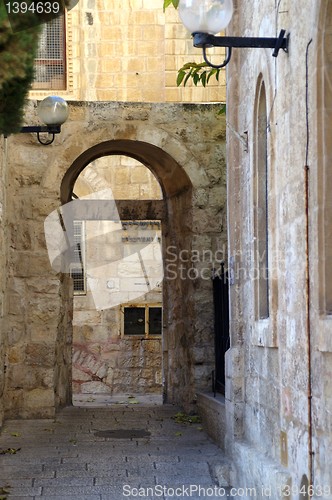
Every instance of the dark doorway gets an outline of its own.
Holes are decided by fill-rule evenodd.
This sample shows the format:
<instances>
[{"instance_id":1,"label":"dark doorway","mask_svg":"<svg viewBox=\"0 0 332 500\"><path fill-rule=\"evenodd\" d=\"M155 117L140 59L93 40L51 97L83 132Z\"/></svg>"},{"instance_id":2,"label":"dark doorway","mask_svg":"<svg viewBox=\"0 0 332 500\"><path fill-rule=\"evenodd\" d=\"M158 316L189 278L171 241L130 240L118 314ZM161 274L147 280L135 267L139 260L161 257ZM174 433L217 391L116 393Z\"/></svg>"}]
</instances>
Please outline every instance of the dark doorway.
<instances>
[{"instance_id":1,"label":"dark doorway","mask_svg":"<svg viewBox=\"0 0 332 500\"><path fill-rule=\"evenodd\" d=\"M229 347L230 340L229 333L229 299L228 290L229 284L228 277L228 273L225 269L224 264L221 264L220 272L216 273L213 277L214 316L215 346L215 368L212 379L213 386L212 389L214 393L219 392L225 395L225 354Z\"/></svg>"}]
</instances>

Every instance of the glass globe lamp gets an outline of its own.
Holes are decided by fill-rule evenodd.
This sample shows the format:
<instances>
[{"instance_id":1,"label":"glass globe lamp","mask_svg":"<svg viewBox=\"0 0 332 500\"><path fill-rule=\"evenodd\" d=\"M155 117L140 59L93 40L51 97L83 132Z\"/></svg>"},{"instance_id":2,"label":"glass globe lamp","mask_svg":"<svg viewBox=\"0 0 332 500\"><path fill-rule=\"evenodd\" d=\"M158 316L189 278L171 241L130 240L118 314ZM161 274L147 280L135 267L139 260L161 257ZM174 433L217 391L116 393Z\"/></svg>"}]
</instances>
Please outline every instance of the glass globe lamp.
<instances>
[{"instance_id":1,"label":"glass globe lamp","mask_svg":"<svg viewBox=\"0 0 332 500\"><path fill-rule=\"evenodd\" d=\"M62 98L57 96L49 96L39 103L37 111L40 119L48 126L56 126L61 125L67 120L69 113L68 105L66 101Z\"/></svg>"},{"instance_id":2,"label":"glass globe lamp","mask_svg":"<svg viewBox=\"0 0 332 500\"><path fill-rule=\"evenodd\" d=\"M206 33L214 35L225 29L231 20L233 13L233 0L180 0L178 8L180 18L185 27L192 33Z\"/></svg>"}]
</instances>

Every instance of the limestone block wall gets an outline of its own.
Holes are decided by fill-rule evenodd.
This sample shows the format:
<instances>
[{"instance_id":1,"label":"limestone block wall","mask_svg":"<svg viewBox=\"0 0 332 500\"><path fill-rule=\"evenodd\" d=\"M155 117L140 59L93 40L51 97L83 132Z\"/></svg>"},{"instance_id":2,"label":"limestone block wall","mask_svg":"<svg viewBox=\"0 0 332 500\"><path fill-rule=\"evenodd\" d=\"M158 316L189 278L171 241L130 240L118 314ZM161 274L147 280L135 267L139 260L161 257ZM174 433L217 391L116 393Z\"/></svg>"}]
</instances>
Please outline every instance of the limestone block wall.
<instances>
[{"instance_id":1,"label":"limestone block wall","mask_svg":"<svg viewBox=\"0 0 332 500\"><path fill-rule=\"evenodd\" d=\"M190 35L179 21L177 11L172 7L163 12L163 0L122 0L81 0L67 15L66 41L68 74L67 79L67 91L61 91L57 93L71 100L78 100L154 102L219 102L225 100L225 75L223 71L219 83L211 78L209 86L205 88L188 83L187 87L176 87L177 70L185 63L192 61L200 63L203 59L200 50L193 48ZM31 97L39 99L50 94L48 90L31 92ZM216 54L216 62L223 58L222 49L212 49L211 54Z\"/></svg>"},{"instance_id":2,"label":"limestone block wall","mask_svg":"<svg viewBox=\"0 0 332 500\"><path fill-rule=\"evenodd\" d=\"M292 498L296 498L301 485L313 481L315 486L332 487L329 447L331 450L331 423L328 417L332 407L330 392L326 389L331 373L330 317L320 317L318 302L323 287L318 270L322 255L317 245L319 230L317 213L321 210L316 181L322 175L318 160L321 154L317 130L317 89L323 88L319 76L319 58L324 46L319 42L323 27L323 19L327 19L326 6L332 2L301 2L301 6L285 0L276 4L272 1L254 1L250 6L236 1L236 10L230 31L256 36L271 36L283 28L290 32L290 50L288 55L281 52L276 60L271 55L271 51L262 49L237 51L229 67L228 94L228 118L232 126L228 134L228 190L230 263L234 279L231 289L231 350L227 353L226 372L226 391L228 435L225 444L232 450L236 466L236 484L257 488L259 498L264 498L260 485L272 488L271 498L282 498L282 487L293 486ZM257 174L257 151L259 140L257 133L258 90L263 80L265 85L267 125L267 180L269 279L269 317L257 319L257 267L255 255L255 190ZM309 237L306 241L307 216L306 198L308 197ZM257 184L262 187L262 177Z\"/></svg>"},{"instance_id":3,"label":"limestone block wall","mask_svg":"<svg viewBox=\"0 0 332 500\"><path fill-rule=\"evenodd\" d=\"M135 337L129 338L122 337L120 331L122 313L120 309L99 313L98 318L89 311L84 311L87 319L84 325L74 322L73 365L73 394L96 394L100 393L112 395L137 394L162 394L162 351L161 338L154 337L146 338Z\"/></svg>"},{"instance_id":4,"label":"limestone block wall","mask_svg":"<svg viewBox=\"0 0 332 500\"><path fill-rule=\"evenodd\" d=\"M127 199L139 200L150 199L162 199L163 195L159 183L147 167L136 160L127 156L114 155L112 156L102 157L92 162L82 171L75 184L74 192L79 197L86 196L107 189L111 189L114 200Z\"/></svg>"},{"instance_id":5,"label":"limestone block wall","mask_svg":"<svg viewBox=\"0 0 332 500\"><path fill-rule=\"evenodd\" d=\"M14 161L17 168L16 173L8 171L6 195L9 200L5 232L8 239L6 267L7 274L6 293L6 312L3 322L4 343L6 350L5 379L5 390L3 400L5 416L50 418L54 414L55 408L68 403L70 390L68 380L71 376L72 304L67 295L72 288L68 276L58 275L50 269L44 234L44 221L47 214L58 206L58 200L47 191L41 190L39 195L42 157L35 163L31 154L31 163L26 161L24 147ZM8 152L8 165L11 165L10 157L16 156ZM7 139L7 148L9 144L11 139ZM68 290L64 299L64 290ZM38 149L36 155L38 159Z\"/></svg>"},{"instance_id":6,"label":"limestone block wall","mask_svg":"<svg viewBox=\"0 0 332 500\"><path fill-rule=\"evenodd\" d=\"M8 181L7 186L8 214L7 222L8 252L8 312L5 319L5 334L8 340L8 355L4 404L6 416L43 417L53 415L56 407L70 400L72 329L72 290L67 277L54 271L49 262L44 233L44 222L47 215L60 206L60 200L66 197L62 191L64 177L71 166L81 164L97 148L126 156L132 156L150 167L163 187L167 217L163 233L165 264L173 264L166 272L163 288L163 302L165 313L162 353L164 377L163 386L167 400L192 408L197 390L210 390L214 356L212 284L209 273L214 264L214 255L203 255L203 250L219 251L218 260L226 244L225 183L225 118L218 115L219 105L89 103L71 102L70 117L52 146L41 147L33 135L16 135L6 139L8 151ZM33 122L35 118L35 102L27 110L27 119Z\"/></svg>"}]
</instances>

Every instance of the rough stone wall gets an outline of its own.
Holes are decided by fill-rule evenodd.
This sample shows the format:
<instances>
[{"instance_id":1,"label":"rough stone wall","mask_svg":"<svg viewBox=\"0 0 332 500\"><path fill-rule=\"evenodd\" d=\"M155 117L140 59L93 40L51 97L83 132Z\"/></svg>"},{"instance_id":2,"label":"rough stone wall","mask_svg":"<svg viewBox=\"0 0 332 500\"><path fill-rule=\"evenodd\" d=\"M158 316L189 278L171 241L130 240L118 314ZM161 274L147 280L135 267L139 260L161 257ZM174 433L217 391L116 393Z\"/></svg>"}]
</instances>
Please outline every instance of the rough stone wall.
<instances>
[{"instance_id":1,"label":"rough stone wall","mask_svg":"<svg viewBox=\"0 0 332 500\"><path fill-rule=\"evenodd\" d=\"M330 456L327 450L331 448L331 395L329 391L331 372L330 316L321 321L318 304L320 291L317 213L319 209L317 182L319 175L319 134L317 130L317 89L322 85L317 77L319 45L324 2L291 2L287 0L262 2L257 0L248 5L236 1L236 10L229 32L252 36L275 36L282 27L291 33L289 55L280 52L278 58L273 58L271 49L236 50L228 69L228 193L230 266L233 270L234 281L231 287L231 349L227 352L226 369L227 434L226 449L232 450L236 468L236 484L257 488L258 498L263 498L261 486L271 487L271 498L282 498L282 486L288 484L294 488L290 497L295 499L305 476L311 482L312 474L310 451L314 452L314 486L332 486ZM257 286L254 250L254 187L257 138L256 94L260 79L264 80L267 98L268 204L269 300L270 315L267 319L256 320L255 290ZM306 239L306 162L308 162L309 208L309 254ZM308 300L307 264L309 258L310 296Z\"/></svg>"},{"instance_id":2,"label":"rough stone wall","mask_svg":"<svg viewBox=\"0 0 332 500\"><path fill-rule=\"evenodd\" d=\"M68 87L66 92L60 90L58 94L70 100L77 100L155 102L219 102L225 100L225 75L222 71L219 83L212 78L208 87L194 86L190 81L186 87L176 85L177 71L186 63L190 61L201 63L203 59L201 51L193 48L191 36L179 21L177 12L172 6L163 13L163 0L85 0L81 0L67 15L67 44ZM39 99L50 94L46 91L33 91L30 97ZM223 59L223 49L212 49L210 54L216 54L216 62Z\"/></svg>"},{"instance_id":3,"label":"rough stone wall","mask_svg":"<svg viewBox=\"0 0 332 500\"><path fill-rule=\"evenodd\" d=\"M44 221L46 216L59 205L59 196L52 185L47 189L43 189L43 173L48 155L37 148L29 148L29 141L17 152L14 143L20 136L6 139L8 168L6 196L8 201L6 224L7 250L7 309L3 324L6 350L6 372L4 402L5 415L16 417L51 417L54 413L55 408L69 402L68 381L71 377L71 336L72 302L63 298L63 290L69 288L68 277L58 275L50 269L44 234Z\"/></svg>"},{"instance_id":4,"label":"rough stone wall","mask_svg":"<svg viewBox=\"0 0 332 500\"><path fill-rule=\"evenodd\" d=\"M113 395L136 394L162 394L162 351L161 338L121 338L118 330L120 321L120 311L112 311L112 317L110 323L106 326L98 317L96 322L92 322L92 314L88 316L92 324L87 323L85 327L74 325L73 366L73 383L72 390L74 395L87 394L106 394ZM112 319L117 314L117 320Z\"/></svg>"},{"instance_id":5,"label":"rough stone wall","mask_svg":"<svg viewBox=\"0 0 332 500\"><path fill-rule=\"evenodd\" d=\"M5 143L4 139L1 137L0 144L0 222L0 246L1 250L0 263L0 284L1 282L0 291L0 427L2 424L4 415L3 396L5 381L5 360L6 340L4 324L4 317L6 309L6 282L7 278L6 267L6 257L7 253L6 246L6 231L5 227L6 207L6 192L5 188L6 184L7 158Z\"/></svg>"},{"instance_id":6,"label":"rough stone wall","mask_svg":"<svg viewBox=\"0 0 332 500\"><path fill-rule=\"evenodd\" d=\"M4 403L7 416L40 417L53 415L57 405L69 400L69 386L71 378L71 363L70 348L72 340L71 324L72 292L66 278L53 271L48 260L43 227L45 217L59 206L62 193L60 189L64 175L76 159L88 149L105 141L127 141L139 145L142 157L151 150L150 157L167 194L168 219L172 222L165 232L165 245L174 245L172 260L177 276L164 282L164 306L167 310L165 333L163 344L163 369L166 374L165 388L168 401L182 404L188 408L193 404L197 390L210 390L214 356L212 283L209 274L214 259L203 257L203 250L219 250L218 259L223 252L226 241L225 214L225 119L217 114L220 106L204 105L89 103L74 103L70 104L70 118L53 144L46 148L39 145L34 135L18 135L7 138L8 156L8 236L9 310L6 319L6 333L9 339L7 376ZM205 269L189 278L182 277L178 268L184 258L185 269ZM185 179L190 179L191 190L178 193L173 189ZM35 106L32 102L27 112L27 120L34 121ZM175 161L180 166L176 177L172 177L171 164ZM191 260L193 248L198 252L195 262ZM184 249L188 252L179 256L180 249ZM117 151L125 155L127 151Z\"/></svg>"}]
</instances>

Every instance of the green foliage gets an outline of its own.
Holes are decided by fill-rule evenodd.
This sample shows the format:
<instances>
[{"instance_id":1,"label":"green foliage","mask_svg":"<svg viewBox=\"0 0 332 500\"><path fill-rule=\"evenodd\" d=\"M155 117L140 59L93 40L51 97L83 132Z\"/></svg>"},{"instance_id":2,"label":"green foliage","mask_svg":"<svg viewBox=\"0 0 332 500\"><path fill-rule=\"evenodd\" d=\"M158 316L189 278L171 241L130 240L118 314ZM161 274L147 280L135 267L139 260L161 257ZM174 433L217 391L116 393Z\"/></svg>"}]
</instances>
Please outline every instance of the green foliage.
<instances>
[{"instance_id":1,"label":"green foliage","mask_svg":"<svg viewBox=\"0 0 332 500\"><path fill-rule=\"evenodd\" d=\"M171 5L172 5L176 8L178 7L179 1L180 0L164 0L163 7L165 13L165 9Z\"/></svg>"},{"instance_id":2,"label":"green foliage","mask_svg":"<svg viewBox=\"0 0 332 500\"><path fill-rule=\"evenodd\" d=\"M17 452L21 450L21 448L7 448L9 449L4 449L0 450L0 455L10 454L13 455L11 454L16 454Z\"/></svg>"},{"instance_id":3,"label":"green foliage","mask_svg":"<svg viewBox=\"0 0 332 500\"><path fill-rule=\"evenodd\" d=\"M191 79L196 87L198 83L201 83L204 87L208 84L211 77L215 77L217 81L219 81L220 69L211 68L209 65L204 62L200 63L191 62L187 63L178 70L177 83L177 87L183 83L184 87L186 85L189 79Z\"/></svg>"},{"instance_id":4,"label":"green foliage","mask_svg":"<svg viewBox=\"0 0 332 500\"><path fill-rule=\"evenodd\" d=\"M26 14L17 15L15 22L20 28L20 30L13 32L11 23L8 18L5 3L0 0L0 134L8 135L19 131L23 120L23 111L25 102L34 77L34 60L38 45L38 39L41 28L41 20L37 21ZM69 0L65 0L65 4L69 6Z\"/></svg>"},{"instance_id":5,"label":"green foliage","mask_svg":"<svg viewBox=\"0 0 332 500\"><path fill-rule=\"evenodd\" d=\"M6 486L4 487L0 487L0 500L7 500L8 496L10 493L10 486Z\"/></svg>"},{"instance_id":6,"label":"green foliage","mask_svg":"<svg viewBox=\"0 0 332 500\"><path fill-rule=\"evenodd\" d=\"M171 417L171 418L175 420L176 423L184 424L201 423L201 419L199 415L188 415L182 412L178 412L175 416Z\"/></svg>"},{"instance_id":7,"label":"green foliage","mask_svg":"<svg viewBox=\"0 0 332 500\"><path fill-rule=\"evenodd\" d=\"M7 135L19 130L23 117L23 108L27 94L33 79L33 64L38 42L39 27L14 33L11 28L4 5L4 3L0 2L0 133Z\"/></svg>"},{"instance_id":8,"label":"green foliage","mask_svg":"<svg viewBox=\"0 0 332 500\"><path fill-rule=\"evenodd\" d=\"M217 114L220 115L226 115L226 104L223 104Z\"/></svg>"}]
</instances>

